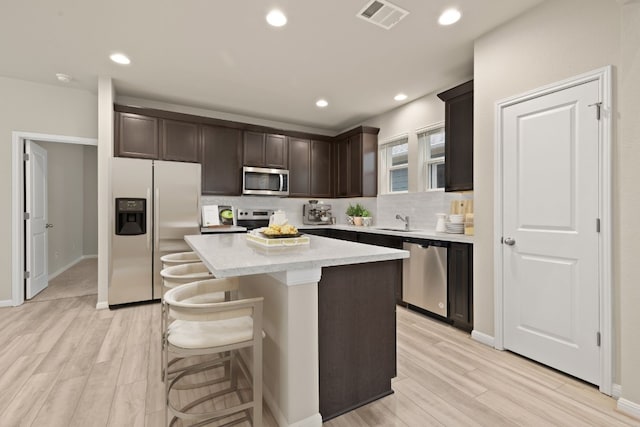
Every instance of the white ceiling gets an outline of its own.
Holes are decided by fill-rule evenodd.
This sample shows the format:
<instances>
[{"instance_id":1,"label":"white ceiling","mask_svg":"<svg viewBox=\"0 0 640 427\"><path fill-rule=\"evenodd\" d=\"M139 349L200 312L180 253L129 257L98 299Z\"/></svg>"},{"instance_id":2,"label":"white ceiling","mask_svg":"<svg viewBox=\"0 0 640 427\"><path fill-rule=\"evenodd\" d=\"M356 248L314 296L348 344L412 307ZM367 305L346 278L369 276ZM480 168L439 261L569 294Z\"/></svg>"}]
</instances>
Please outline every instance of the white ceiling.
<instances>
[{"instance_id":1,"label":"white ceiling","mask_svg":"<svg viewBox=\"0 0 640 427\"><path fill-rule=\"evenodd\" d=\"M410 96L404 103L455 84L472 75L473 40L543 0L393 0L395 4L409 11L409 15L389 31L355 17L366 0L57 0L2 0L0 19L0 75L34 81L62 85L55 79L55 73L67 73L75 78L68 86L96 91L98 76L112 76L118 94L274 120L336 132L398 106L392 97L400 91ZM462 12L461 22L449 27L441 27L436 23L439 13L451 6L457 6ZM265 14L275 6L288 15L288 24L280 29L267 26ZM129 55L133 63L124 67L112 63L107 57L117 50ZM320 110L314 104L321 96L329 101L329 107Z\"/></svg>"}]
</instances>

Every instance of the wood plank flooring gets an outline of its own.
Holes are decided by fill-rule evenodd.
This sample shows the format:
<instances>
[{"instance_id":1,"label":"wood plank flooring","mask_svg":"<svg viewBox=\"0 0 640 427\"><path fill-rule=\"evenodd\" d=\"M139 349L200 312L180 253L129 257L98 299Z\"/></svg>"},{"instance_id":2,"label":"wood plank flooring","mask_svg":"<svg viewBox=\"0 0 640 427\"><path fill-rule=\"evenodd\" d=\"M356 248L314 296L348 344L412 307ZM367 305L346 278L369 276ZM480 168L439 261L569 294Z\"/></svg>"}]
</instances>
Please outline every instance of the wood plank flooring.
<instances>
[{"instance_id":1,"label":"wood plank flooring","mask_svg":"<svg viewBox=\"0 0 640 427\"><path fill-rule=\"evenodd\" d=\"M0 426L162 426L164 422L163 399L164 388L159 376L159 304L138 305L114 310L95 310L96 295L84 295L75 297L43 300L0 310ZM357 426L640 426L640 421L616 412L614 400L598 392L596 388L507 352L500 352L471 340L469 335L415 313L398 308L398 377L393 381L394 394L325 423L329 427ZM275 422L265 405L264 426L276 426ZM212 406L224 405L229 400L212 402Z\"/></svg>"}]
</instances>

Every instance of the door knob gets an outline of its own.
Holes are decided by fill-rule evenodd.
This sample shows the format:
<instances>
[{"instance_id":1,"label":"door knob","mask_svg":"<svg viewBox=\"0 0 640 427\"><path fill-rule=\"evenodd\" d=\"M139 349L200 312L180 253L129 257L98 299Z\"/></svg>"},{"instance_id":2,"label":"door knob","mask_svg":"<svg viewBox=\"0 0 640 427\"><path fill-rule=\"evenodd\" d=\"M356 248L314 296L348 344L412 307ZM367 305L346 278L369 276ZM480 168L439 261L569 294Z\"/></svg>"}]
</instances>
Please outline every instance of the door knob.
<instances>
[{"instance_id":1,"label":"door knob","mask_svg":"<svg viewBox=\"0 0 640 427\"><path fill-rule=\"evenodd\" d=\"M515 245L515 239L511 238L505 238L504 241L505 244L511 246Z\"/></svg>"},{"instance_id":2,"label":"door knob","mask_svg":"<svg viewBox=\"0 0 640 427\"><path fill-rule=\"evenodd\" d=\"M55 226L52 224L47 223L45 226L45 228L52 228Z\"/></svg>"}]
</instances>

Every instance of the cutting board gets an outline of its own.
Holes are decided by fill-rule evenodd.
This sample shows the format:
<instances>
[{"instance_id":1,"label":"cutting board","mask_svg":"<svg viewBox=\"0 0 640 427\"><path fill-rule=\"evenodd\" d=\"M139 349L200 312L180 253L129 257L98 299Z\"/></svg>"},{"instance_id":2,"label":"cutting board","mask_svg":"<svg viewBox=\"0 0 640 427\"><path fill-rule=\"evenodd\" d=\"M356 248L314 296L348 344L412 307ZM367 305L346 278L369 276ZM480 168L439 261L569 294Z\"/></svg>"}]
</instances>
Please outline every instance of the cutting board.
<instances>
[{"instance_id":1,"label":"cutting board","mask_svg":"<svg viewBox=\"0 0 640 427\"><path fill-rule=\"evenodd\" d=\"M473 200L456 200L451 202L450 209L450 214L464 214L473 213Z\"/></svg>"}]
</instances>

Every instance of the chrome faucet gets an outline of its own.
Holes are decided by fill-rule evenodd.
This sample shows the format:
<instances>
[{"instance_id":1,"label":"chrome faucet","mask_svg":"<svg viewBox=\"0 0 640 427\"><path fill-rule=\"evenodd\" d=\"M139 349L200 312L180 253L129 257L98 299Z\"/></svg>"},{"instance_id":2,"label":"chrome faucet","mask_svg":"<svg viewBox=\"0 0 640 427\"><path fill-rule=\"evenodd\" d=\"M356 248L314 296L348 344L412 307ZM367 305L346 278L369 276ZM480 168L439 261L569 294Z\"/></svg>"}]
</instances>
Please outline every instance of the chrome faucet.
<instances>
[{"instance_id":1,"label":"chrome faucet","mask_svg":"<svg viewBox=\"0 0 640 427\"><path fill-rule=\"evenodd\" d=\"M409 216L402 217L402 215L398 214L396 215L396 219L398 219L404 222L405 224L405 230L407 230L407 232L410 228Z\"/></svg>"}]
</instances>

